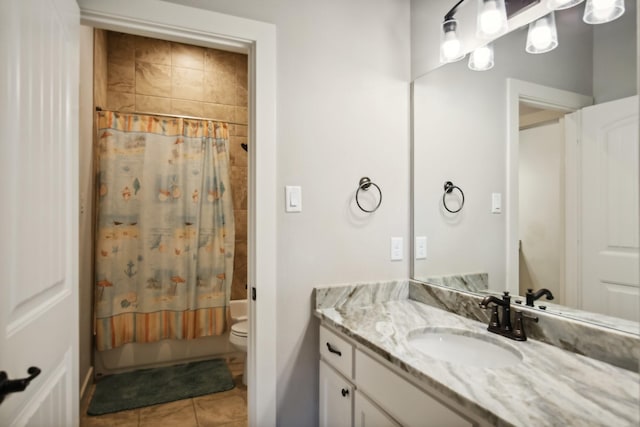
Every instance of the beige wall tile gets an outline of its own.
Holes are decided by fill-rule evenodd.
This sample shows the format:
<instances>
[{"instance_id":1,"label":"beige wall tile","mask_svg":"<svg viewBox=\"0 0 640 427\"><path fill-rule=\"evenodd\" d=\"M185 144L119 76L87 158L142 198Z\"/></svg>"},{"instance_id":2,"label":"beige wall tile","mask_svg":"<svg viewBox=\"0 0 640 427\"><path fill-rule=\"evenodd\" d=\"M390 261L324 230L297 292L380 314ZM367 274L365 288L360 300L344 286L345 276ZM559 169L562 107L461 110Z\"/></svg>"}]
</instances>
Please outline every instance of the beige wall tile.
<instances>
[{"instance_id":1,"label":"beige wall tile","mask_svg":"<svg viewBox=\"0 0 640 427\"><path fill-rule=\"evenodd\" d=\"M210 49L205 51L205 73L204 77L205 91L205 101L219 104L236 105L237 92L236 85L236 58L237 54Z\"/></svg>"},{"instance_id":2,"label":"beige wall tile","mask_svg":"<svg viewBox=\"0 0 640 427\"><path fill-rule=\"evenodd\" d=\"M135 57L135 49L136 41L139 37L133 35L110 31L107 31L107 35L108 53L109 59L120 58L133 60Z\"/></svg>"},{"instance_id":3,"label":"beige wall tile","mask_svg":"<svg viewBox=\"0 0 640 427\"><path fill-rule=\"evenodd\" d=\"M249 123L248 122L248 108L246 107L235 107L235 122L245 124Z\"/></svg>"},{"instance_id":4,"label":"beige wall tile","mask_svg":"<svg viewBox=\"0 0 640 427\"><path fill-rule=\"evenodd\" d=\"M230 161L233 166L239 166L246 167L248 158L248 152L242 148L241 144L247 144L247 138L245 137L232 136L229 138L230 148Z\"/></svg>"},{"instance_id":5,"label":"beige wall tile","mask_svg":"<svg viewBox=\"0 0 640 427\"><path fill-rule=\"evenodd\" d=\"M143 62L136 62L136 77L135 82L137 94L158 96L167 97L171 97L171 67L167 66Z\"/></svg>"},{"instance_id":6,"label":"beige wall tile","mask_svg":"<svg viewBox=\"0 0 640 427\"><path fill-rule=\"evenodd\" d=\"M107 108L107 64L108 60L107 51L107 31L99 29L94 29L94 104L103 108Z\"/></svg>"},{"instance_id":7,"label":"beige wall tile","mask_svg":"<svg viewBox=\"0 0 640 427\"><path fill-rule=\"evenodd\" d=\"M165 65L171 65L171 42L143 37L137 37L135 45L135 57L136 61Z\"/></svg>"},{"instance_id":8,"label":"beige wall tile","mask_svg":"<svg viewBox=\"0 0 640 427\"><path fill-rule=\"evenodd\" d=\"M247 242L248 235L247 232L248 223L247 222L247 211L243 210L235 210L234 215L236 228L235 237L236 242Z\"/></svg>"},{"instance_id":9,"label":"beige wall tile","mask_svg":"<svg viewBox=\"0 0 640 427\"><path fill-rule=\"evenodd\" d=\"M247 298L247 289L244 288L247 284L247 245L246 241L235 241L235 252L234 261L233 278L230 299L243 299ZM238 223L236 223L236 228L238 227ZM236 221L238 218L236 215Z\"/></svg>"},{"instance_id":10,"label":"beige wall tile","mask_svg":"<svg viewBox=\"0 0 640 427\"><path fill-rule=\"evenodd\" d=\"M232 166L230 177L232 184L232 193L234 210L247 210L247 168L245 167Z\"/></svg>"},{"instance_id":11,"label":"beige wall tile","mask_svg":"<svg viewBox=\"0 0 640 427\"><path fill-rule=\"evenodd\" d=\"M200 70L204 70L204 54L205 48L177 43L172 43L171 48L172 62L172 66L177 67L190 68Z\"/></svg>"},{"instance_id":12,"label":"beige wall tile","mask_svg":"<svg viewBox=\"0 0 640 427\"><path fill-rule=\"evenodd\" d=\"M237 57L236 64L236 105L242 107L248 107L248 59L246 55L241 55Z\"/></svg>"},{"instance_id":13,"label":"beige wall tile","mask_svg":"<svg viewBox=\"0 0 640 427\"><path fill-rule=\"evenodd\" d=\"M226 105L215 104L207 103L203 103L203 117L209 118L213 120L222 121L231 121L231 122L235 120L235 112L234 107Z\"/></svg>"},{"instance_id":14,"label":"beige wall tile","mask_svg":"<svg viewBox=\"0 0 640 427\"><path fill-rule=\"evenodd\" d=\"M135 100L135 111L151 113L168 114L172 114L171 102L170 98L157 97L144 95L136 95Z\"/></svg>"},{"instance_id":15,"label":"beige wall tile","mask_svg":"<svg viewBox=\"0 0 640 427\"><path fill-rule=\"evenodd\" d=\"M108 90L118 92L135 93L135 62L133 59L117 58L110 58L108 62Z\"/></svg>"},{"instance_id":16,"label":"beige wall tile","mask_svg":"<svg viewBox=\"0 0 640 427\"><path fill-rule=\"evenodd\" d=\"M173 98L197 101L203 101L203 71L186 68L174 67L172 69L171 94Z\"/></svg>"},{"instance_id":17,"label":"beige wall tile","mask_svg":"<svg viewBox=\"0 0 640 427\"><path fill-rule=\"evenodd\" d=\"M176 99L171 99L171 114L185 115L190 116L203 117L203 103L201 102L184 100Z\"/></svg>"},{"instance_id":18,"label":"beige wall tile","mask_svg":"<svg viewBox=\"0 0 640 427\"><path fill-rule=\"evenodd\" d=\"M236 124L235 127L235 135L238 136L248 136L248 126L244 125L245 126Z\"/></svg>"},{"instance_id":19,"label":"beige wall tile","mask_svg":"<svg viewBox=\"0 0 640 427\"><path fill-rule=\"evenodd\" d=\"M109 110L122 111L135 111L135 95L119 92L107 91L107 103L105 108Z\"/></svg>"}]
</instances>

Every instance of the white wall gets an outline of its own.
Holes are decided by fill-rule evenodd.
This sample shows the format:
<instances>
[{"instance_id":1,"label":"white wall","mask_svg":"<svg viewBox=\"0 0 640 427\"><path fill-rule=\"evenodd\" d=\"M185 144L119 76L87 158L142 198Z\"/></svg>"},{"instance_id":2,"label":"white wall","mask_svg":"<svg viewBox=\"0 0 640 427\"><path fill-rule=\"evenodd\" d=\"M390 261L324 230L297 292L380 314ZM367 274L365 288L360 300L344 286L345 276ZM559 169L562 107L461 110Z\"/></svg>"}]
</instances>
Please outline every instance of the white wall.
<instances>
[{"instance_id":1,"label":"white wall","mask_svg":"<svg viewBox=\"0 0 640 427\"><path fill-rule=\"evenodd\" d=\"M565 156L564 119L553 123L543 125L521 131L519 139L519 235L521 243L520 260L520 295L524 295L527 288L538 289L547 287L555 296L554 303L564 304L565 196Z\"/></svg>"},{"instance_id":2,"label":"white wall","mask_svg":"<svg viewBox=\"0 0 640 427\"><path fill-rule=\"evenodd\" d=\"M415 261L414 272L415 277L445 274L483 272L488 272L490 289L505 290L505 264L506 214L490 214L492 192L503 194L503 208L507 205L506 194L506 78L511 77L531 82L590 95L592 83L591 64L591 30L585 25L564 25L557 28L561 42L558 48L544 55L530 55L524 51L526 31L517 31L495 42L495 67L487 72L469 71L466 60L443 66L414 81L414 226L416 235L426 235L428 239L428 259ZM448 179L465 190L466 204L458 215L445 215L441 204L443 185ZM581 19L575 16L567 19Z\"/></svg>"},{"instance_id":3,"label":"white wall","mask_svg":"<svg viewBox=\"0 0 640 427\"><path fill-rule=\"evenodd\" d=\"M278 374L277 417L279 426L312 426L317 424L318 378L318 324L311 312L313 286L321 284L409 277L408 261L389 262L390 236L405 237L405 255L408 251L409 225L409 96L410 65L409 0L300 1L294 0L243 1L225 0L173 0L177 3L272 23L277 26L277 124L278 194L273 195L278 201L277 297L278 319L274 338L277 342ZM371 216L355 211L353 196L361 176L369 176L383 189L384 199L380 210ZM284 185L302 185L303 213L284 214Z\"/></svg>"}]
</instances>

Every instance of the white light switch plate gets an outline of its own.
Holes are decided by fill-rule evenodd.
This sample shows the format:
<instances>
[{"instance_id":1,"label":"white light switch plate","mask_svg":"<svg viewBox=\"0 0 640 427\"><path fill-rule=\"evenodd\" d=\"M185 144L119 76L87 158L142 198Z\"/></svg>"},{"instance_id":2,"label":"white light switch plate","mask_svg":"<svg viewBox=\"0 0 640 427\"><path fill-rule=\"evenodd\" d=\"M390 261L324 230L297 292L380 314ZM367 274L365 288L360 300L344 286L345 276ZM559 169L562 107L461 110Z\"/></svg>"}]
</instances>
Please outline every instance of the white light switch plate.
<instances>
[{"instance_id":1,"label":"white light switch plate","mask_svg":"<svg viewBox=\"0 0 640 427\"><path fill-rule=\"evenodd\" d=\"M502 202L501 193L492 193L492 198L491 213L497 214L501 214L502 212Z\"/></svg>"},{"instance_id":2,"label":"white light switch plate","mask_svg":"<svg viewBox=\"0 0 640 427\"><path fill-rule=\"evenodd\" d=\"M285 186L285 204L286 202L285 211L288 212L302 212L301 187L299 186Z\"/></svg>"},{"instance_id":3,"label":"white light switch plate","mask_svg":"<svg viewBox=\"0 0 640 427\"><path fill-rule=\"evenodd\" d=\"M426 259L427 257L427 237L425 236L416 236L415 241L415 259Z\"/></svg>"},{"instance_id":4,"label":"white light switch plate","mask_svg":"<svg viewBox=\"0 0 640 427\"><path fill-rule=\"evenodd\" d=\"M391 259L392 261L401 260L403 259L403 238L401 237L392 237L391 240Z\"/></svg>"}]
</instances>

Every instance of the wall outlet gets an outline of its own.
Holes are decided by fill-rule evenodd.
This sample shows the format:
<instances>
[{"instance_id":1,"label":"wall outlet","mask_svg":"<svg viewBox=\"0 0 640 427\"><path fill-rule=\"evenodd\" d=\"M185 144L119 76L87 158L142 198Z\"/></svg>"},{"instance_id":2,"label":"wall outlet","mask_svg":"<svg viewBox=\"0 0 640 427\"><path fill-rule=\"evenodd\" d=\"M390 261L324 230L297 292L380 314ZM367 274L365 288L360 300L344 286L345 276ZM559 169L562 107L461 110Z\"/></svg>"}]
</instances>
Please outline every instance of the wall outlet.
<instances>
[{"instance_id":1,"label":"wall outlet","mask_svg":"<svg viewBox=\"0 0 640 427\"><path fill-rule=\"evenodd\" d=\"M401 260L403 259L403 238L401 237L392 237L391 240L391 259L392 261Z\"/></svg>"},{"instance_id":2,"label":"wall outlet","mask_svg":"<svg viewBox=\"0 0 640 427\"><path fill-rule=\"evenodd\" d=\"M427 257L427 237L425 236L416 236L415 241L415 259L426 259Z\"/></svg>"}]
</instances>

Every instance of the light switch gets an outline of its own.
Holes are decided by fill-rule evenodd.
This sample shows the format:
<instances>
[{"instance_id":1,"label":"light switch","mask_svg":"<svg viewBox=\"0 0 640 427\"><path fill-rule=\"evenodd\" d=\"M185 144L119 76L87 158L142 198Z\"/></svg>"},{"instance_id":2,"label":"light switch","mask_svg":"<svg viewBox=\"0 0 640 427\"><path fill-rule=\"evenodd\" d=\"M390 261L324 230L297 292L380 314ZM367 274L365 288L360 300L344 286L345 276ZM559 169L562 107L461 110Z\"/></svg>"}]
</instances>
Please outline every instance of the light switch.
<instances>
[{"instance_id":1,"label":"light switch","mask_svg":"<svg viewBox=\"0 0 640 427\"><path fill-rule=\"evenodd\" d=\"M401 237L392 237L391 240L391 259L392 261L401 260L403 259L403 238Z\"/></svg>"},{"instance_id":2,"label":"light switch","mask_svg":"<svg viewBox=\"0 0 640 427\"><path fill-rule=\"evenodd\" d=\"M501 214L502 212L501 193L492 193L492 198L491 213L497 214Z\"/></svg>"},{"instance_id":3,"label":"light switch","mask_svg":"<svg viewBox=\"0 0 640 427\"><path fill-rule=\"evenodd\" d=\"M416 236L415 241L415 259L426 259L427 257L427 240L426 236Z\"/></svg>"},{"instance_id":4,"label":"light switch","mask_svg":"<svg viewBox=\"0 0 640 427\"><path fill-rule=\"evenodd\" d=\"M285 208L286 212L302 212L301 187L299 186L285 186L285 201L286 205Z\"/></svg>"}]
</instances>

